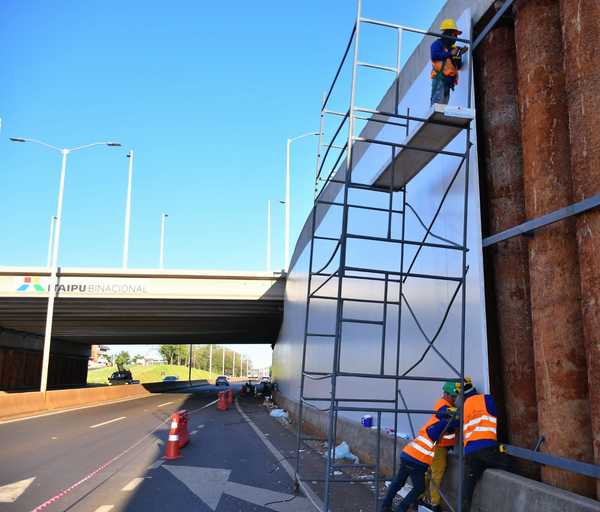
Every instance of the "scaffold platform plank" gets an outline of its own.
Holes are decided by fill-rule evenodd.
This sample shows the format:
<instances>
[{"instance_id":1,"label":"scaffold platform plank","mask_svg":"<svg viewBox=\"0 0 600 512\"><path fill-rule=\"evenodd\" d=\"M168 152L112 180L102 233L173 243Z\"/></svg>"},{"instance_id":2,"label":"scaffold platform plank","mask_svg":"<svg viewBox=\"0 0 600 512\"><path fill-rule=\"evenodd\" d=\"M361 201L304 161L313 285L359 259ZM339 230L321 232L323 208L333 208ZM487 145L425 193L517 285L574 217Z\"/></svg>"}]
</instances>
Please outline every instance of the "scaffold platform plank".
<instances>
[{"instance_id":1,"label":"scaffold platform plank","mask_svg":"<svg viewBox=\"0 0 600 512\"><path fill-rule=\"evenodd\" d=\"M408 136L404 143L406 147L400 148L393 162L391 158L380 174L373 180L372 187L389 190L393 175L393 190L399 190L413 178L436 156L437 152L441 151L463 130L468 127L470 121L474 119L475 111L471 109L434 104L427 115L427 122L420 123Z\"/></svg>"}]
</instances>

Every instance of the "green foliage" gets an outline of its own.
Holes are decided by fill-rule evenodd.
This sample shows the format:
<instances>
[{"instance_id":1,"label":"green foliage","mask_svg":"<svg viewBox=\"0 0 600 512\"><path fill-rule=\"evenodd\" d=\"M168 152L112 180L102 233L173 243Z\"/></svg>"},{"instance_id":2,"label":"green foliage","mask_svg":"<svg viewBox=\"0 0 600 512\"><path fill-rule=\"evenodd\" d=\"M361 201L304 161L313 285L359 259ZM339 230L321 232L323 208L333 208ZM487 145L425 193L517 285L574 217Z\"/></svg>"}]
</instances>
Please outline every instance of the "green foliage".
<instances>
[{"instance_id":1,"label":"green foliage","mask_svg":"<svg viewBox=\"0 0 600 512\"><path fill-rule=\"evenodd\" d=\"M233 375L233 368L234 352L230 349L217 345L213 345L212 362L212 370L213 374L219 374L223 373L223 352L225 349L225 373L229 375ZM189 345L160 345L159 351L161 355L167 363L184 365L188 364L189 358ZM208 371L210 367L210 345L194 345L193 349L192 364L193 368L200 369ZM235 351L235 375L246 374L246 361L241 366L241 354ZM253 368L250 363L247 368Z\"/></svg>"},{"instance_id":2,"label":"green foliage","mask_svg":"<svg viewBox=\"0 0 600 512\"><path fill-rule=\"evenodd\" d=\"M131 366L127 369L131 370L133 378L140 381L142 383L161 382L166 375L174 375L183 381L187 381L189 369L185 366L166 365L158 364L159 365L139 366ZM87 381L90 384L108 384L107 379L116 370L116 366L97 369L89 369ZM192 369L192 380L207 379L211 379L207 371Z\"/></svg>"},{"instance_id":3,"label":"green foliage","mask_svg":"<svg viewBox=\"0 0 600 512\"><path fill-rule=\"evenodd\" d=\"M130 364L131 360L130 354L126 351L122 351L116 356L115 361L116 366L120 365L125 366L129 364Z\"/></svg>"}]
</instances>

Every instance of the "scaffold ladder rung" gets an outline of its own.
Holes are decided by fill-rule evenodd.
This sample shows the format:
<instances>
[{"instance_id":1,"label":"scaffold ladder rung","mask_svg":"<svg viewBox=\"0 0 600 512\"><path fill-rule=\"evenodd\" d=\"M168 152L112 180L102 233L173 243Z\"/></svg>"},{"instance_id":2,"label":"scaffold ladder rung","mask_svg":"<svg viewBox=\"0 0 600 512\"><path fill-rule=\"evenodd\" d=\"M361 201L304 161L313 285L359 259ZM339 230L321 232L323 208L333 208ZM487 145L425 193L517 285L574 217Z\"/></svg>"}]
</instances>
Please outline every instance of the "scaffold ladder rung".
<instances>
[{"instance_id":1,"label":"scaffold ladder rung","mask_svg":"<svg viewBox=\"0 0 600 512\"><path fill-rule=\"evenodd\" d=\"M334 241L339 242L339 238L330 237L326 236L316 235L312 238L319 240L323 240Z\"/></svg>"},{"instance_id":2,"label":"scaffold ladder rung","mask_svg":"<svg viewBox=\"0 0 600 512\"><path fill-rule=\"evenodd\" d=\"M392 209L386 208L378 207L363 205L349 203L345 206L344 203L322 200L318 199L316 202L322 205L326 205L342 207L361 209L370 210L380 212L397 214L401 214L404 212L401 210Z\"/></svg>"},{"instance_id":3,"label":"scaffold ladder rung","mask_svg":"<svg viewBox=\"0 0 600 512\"><path fill-rule=\"evenodd\" d=\"M358 324L375 325L381 326L385 323L383 321L373 320L367 320L355 318L342 318L341 321L347 323L354 323Z\"/></svg>"}]
</instances>

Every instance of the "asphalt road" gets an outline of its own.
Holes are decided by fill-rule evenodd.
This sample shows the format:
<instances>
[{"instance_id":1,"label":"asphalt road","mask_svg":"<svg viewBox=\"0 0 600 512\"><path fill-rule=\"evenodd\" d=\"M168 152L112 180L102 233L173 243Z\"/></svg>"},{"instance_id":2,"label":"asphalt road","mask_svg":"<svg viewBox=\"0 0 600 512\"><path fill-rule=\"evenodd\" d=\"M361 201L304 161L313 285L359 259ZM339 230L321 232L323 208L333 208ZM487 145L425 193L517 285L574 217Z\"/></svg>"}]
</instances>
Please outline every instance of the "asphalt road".
<instances>
[{"instance_id":1,"label":"asphalt road","mask_svg":"<svg viewBox=\"0 0 600 512\"><path fill-rule=\"evenodd\" d=\"M208 405L216 399L216 389L210 385L179 393L159 394L144 398L10 423L0 424L0 442L2 456L0 468L0 511L30 511L54 497L60 497L42 510L59 511L96 512L190 510L205 512L264 511L313 511L313 506L303 497L291 498L292 481L284 472L278 470L278 461L233 407L225 412L217 411L214 404ZM190 416L190 444L182 450L182 458L174 461L163 461L162 456L168 433L168 416L181 407L193 412ZM12 491L23 493L12 503L1 502ZM59 493L82 480L86 480L64 495Z\"/></svg>"}]
</instances>

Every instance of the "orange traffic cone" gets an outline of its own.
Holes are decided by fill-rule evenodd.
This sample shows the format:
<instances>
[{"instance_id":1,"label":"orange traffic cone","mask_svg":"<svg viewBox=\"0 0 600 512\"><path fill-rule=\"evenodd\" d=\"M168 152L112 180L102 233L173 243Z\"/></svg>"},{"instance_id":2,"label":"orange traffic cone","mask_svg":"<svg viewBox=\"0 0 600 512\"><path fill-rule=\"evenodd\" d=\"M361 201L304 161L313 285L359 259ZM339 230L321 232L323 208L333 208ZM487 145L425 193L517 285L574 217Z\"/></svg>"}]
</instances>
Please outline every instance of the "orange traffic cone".
<instances>
[{"instance_id":1,"label":"orange traffic cone","mask_svg":"<svg viewBox=\"0 0 600 512\"><path fill-rule=\"evenodd\" d=\"M165 450L164 459L171 460L180 458L179 441L178 429L179 415L178 413L174 413L172 416L171 426L169 435Z\"/></svg>"},{"instance_id":2,"label":"orange traffic cone","mask_svg":"<svg viewBox=\"0 0 600 512\"><path fill-rule=\"evenodd\" d=\"M220 411L226 411L228 408L228 402L225 395L225 392L219 392L218 394L217 409Z\"/></svg>"}]
</instances>

